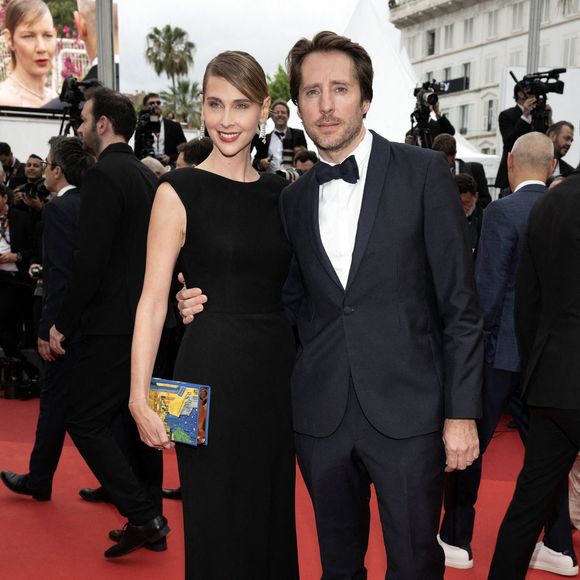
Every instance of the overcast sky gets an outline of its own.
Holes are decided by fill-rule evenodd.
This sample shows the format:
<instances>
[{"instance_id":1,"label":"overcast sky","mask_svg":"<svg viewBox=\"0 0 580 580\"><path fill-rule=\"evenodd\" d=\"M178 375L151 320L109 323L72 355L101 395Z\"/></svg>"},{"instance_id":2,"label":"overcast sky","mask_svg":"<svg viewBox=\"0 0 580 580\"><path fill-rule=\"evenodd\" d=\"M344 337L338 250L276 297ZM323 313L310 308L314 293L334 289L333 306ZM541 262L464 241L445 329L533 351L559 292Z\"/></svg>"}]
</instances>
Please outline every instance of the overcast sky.
<instances>
[{"instance_id":1,"label":"overcast sky","mask_svg":"<svg viewBox=\"0 0 580 580\"><path fill-rule=\"evenodd\" d=\"M120 76L121 90L125 92L163 90L171 84L165 75L158 77L144 58L146 34L155 26L161 27L167 24L180 27L187 31L197 50L194 56L194 65L188 76L193 80L201 81L206 64L218 53L225 50L245 50L254 56L263 67L267 74L274 75L279 63L283 65L287 52L296 40L303 36L309 37L321 30L328 29L339 33L343 32L357 4L357 0L141 0L119 0Z\"/></svg>"}]
</instances>

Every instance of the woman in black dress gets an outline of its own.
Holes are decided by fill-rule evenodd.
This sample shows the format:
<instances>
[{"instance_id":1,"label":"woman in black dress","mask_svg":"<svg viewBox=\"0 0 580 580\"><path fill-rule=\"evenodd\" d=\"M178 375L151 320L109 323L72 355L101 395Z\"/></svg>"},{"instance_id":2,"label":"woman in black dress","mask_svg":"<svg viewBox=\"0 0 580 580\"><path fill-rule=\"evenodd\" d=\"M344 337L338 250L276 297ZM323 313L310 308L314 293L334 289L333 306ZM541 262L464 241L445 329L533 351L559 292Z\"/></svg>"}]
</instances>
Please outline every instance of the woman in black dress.
<instances>
[{"instance_id":1,"label":"woman in black dress","mask_svg":"<svg viewBox=\"0 0 580 580\"><path fill-rule=\"evenodd\" d=\"M204 76L202 112L214 147L210 157L195 169L180 169L163 178L156 195L150 223L145 281L137 313L133 345L130 407L144 442L160 449L170 446L161 421L147 406L149 383L164 318L173 269L179 255L187 285L202 287L211 297L202 314L186 331L176 362L174 379L212 386L208 447L176 446L183 497L187 579L207 580L288 580L298 578L294 514L294 484L295 470L290 405L289 381L294 355L294 337L282 311L281 290L288 271L291 254L278 213L278 197L285 181L272 174L258 174L252 167L250 157L251 142L259 125L267 119L270 100L263 70L250 55L240 52L225 52L210 61Z\"/></svg>"}]
</instances>

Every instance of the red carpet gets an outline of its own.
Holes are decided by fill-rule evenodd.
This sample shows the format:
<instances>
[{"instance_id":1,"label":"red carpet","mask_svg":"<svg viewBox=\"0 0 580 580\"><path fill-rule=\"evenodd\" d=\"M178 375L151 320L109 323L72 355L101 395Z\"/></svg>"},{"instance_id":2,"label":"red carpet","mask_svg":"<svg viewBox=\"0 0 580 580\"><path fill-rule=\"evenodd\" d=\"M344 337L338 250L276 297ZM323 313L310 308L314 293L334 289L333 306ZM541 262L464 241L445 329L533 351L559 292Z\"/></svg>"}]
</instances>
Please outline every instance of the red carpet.
<instances>
[{"instance_id":1,"label":"red carpet","mask_svg":"<svg viewBox=\"0 0 580 580\"><path fill-rule=\"evenodd\" d=\"M181 507L179 502L165 501L165 513L172 527L168 552L157 554L142 549L120 560L106 561L101 554L111 544L106 535L108 530L121 526L124 521L110 505L85 503L78 495L78 488L96 484L94 479L71 442L67 440L55 480L52 502L37 502L27 497L14 495L0 485L0 579L33 580L178 580L183 577ZM474 543L475 568L465 571L448 569L445 576L449 580L482 580L486 578L498 528L513 491L514 482L521 465L522 449L515 431L497 434L488 450L484 467L484 480L480 493ZM9 469L21 473L27 471L39 400L25 402L0 399L0 469ZM300 477L297 492L297 517L301 580L314 580L320 577L321 570L318 558L316 534L310 502ZM383 580L386 565L376 507L373 507L372 527L367 562L370 580ZM178 485L175 455L167 452L165 485L170 487ZM557 578L551 574L531 571L528 576L530 580ZM580 539L575 535L576 552L580 554Z\"/></svg>"}]
</instances>

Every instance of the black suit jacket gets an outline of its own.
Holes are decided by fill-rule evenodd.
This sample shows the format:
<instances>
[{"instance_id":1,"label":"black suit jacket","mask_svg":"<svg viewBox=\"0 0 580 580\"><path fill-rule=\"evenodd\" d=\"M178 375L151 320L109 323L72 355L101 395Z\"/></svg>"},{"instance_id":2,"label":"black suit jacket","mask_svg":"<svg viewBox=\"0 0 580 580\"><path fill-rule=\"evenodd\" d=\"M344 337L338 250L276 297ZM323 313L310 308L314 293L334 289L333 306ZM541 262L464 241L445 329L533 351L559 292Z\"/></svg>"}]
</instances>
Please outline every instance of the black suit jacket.
<instances>
[{"instance_id":1,"label":"black suit jacket","mask_svg":"<svg viewBox=\"0 0 580 580\"><path fill-rule=\"evenodd\" d=\"M21 262L17 263L18 273L19 279L26 284L33 285L33 282L28 275L28 270L30 261L36 250L35 239L35 223L28 213L15 210L11 208L8 215L9 232L11 251L14 253L20 253L22 257Z\"/></svg>"},{"instance_id":2,"label":"black suit jacket","mask_svg":"<svg viewBox=\"0 0 580 580\"><path fill-rule=\"evenodd\" d=\"M302 130L288 127L282 143L283 149L283 162L287 164L292 164L294 152L297 147L302 147L307 148L307 144L306 139ZM256 149L254 160L254 167L262 172L263 170L259 165L260 160L268 157L269 145L273 135L273 131L266 135L266 139L265 143L257 136L253 139L252 148Z\"/></svg>"},{"instance_id":3,"label":"black suit jacket","mask_svg":"<svg viewBox=\"0 0 580 580\"><path fill-rule=\"evenodd\" d=\"M563 160L561 159L560 158L559 163L560 175L567 177L574 171L574 168Z\"/></svg>"},{"instance_id":4,"label":"black suit jacket","mask_svg":"<svg viewBox=\"0 0 580 580\"><path fill-rule=\"evenodd\" d=\"M503 142L503 149L502 156L495 183L495 187L503 189L509 186L507 167L507 155L511 150L516 140L521 136L532 131L534 126L522 119L522 109L517 105L509 109L502 111L499 116L498 122Z\"/></svg>"},{"instance_id":5,"label":"black suit jacket","mask_svg":"<svg viewBox=\"0 0 580 580\"><path fill-rule=\"evenodd\" d=\"M397 439L438 431L445 418L470 418L479 416L483 354L482 323L475 292L472 253L469 244L465 217L447 163L441 154L412 146L392 143L373 133L373 141L347 288L343 288L322 245L318 220L319 188L312 170L281 193L281 214L295 254L284 293L285 304L297 323L301 345L292 376L292 396L295 431L314 436L327 436L337 428L345 412L351 378L365 416L380 432Z\"/></svg>"},{"instance_id":6,"label":"black suit jacket","mask_svg":"<svg viewBox=\"0 0 580 580\"><path fill-rule=\"evenodd\" d=\"M145 266L147 233L150 213L157 180L153 172L137 159L128 144L112 144L102 152L95 166L87 172L83 182L83 193L80 206L79 231L79 248L76 258L71 282L56 320L56 328L69 338L79 326L83 334L117 335L130 334L133 329L135 312L142 288Z\"/></svg>"},{"instance_id":7,"label":"black suit jacket","mask_svg":"<svg viewBox=\"0 0 580 580\"><path fill-rule=\"evenodd\" d=\"M517 279L515 317L519 348L524 370L523 391L529 405L580 410L580 389L578 383L580 375L580 358L577 353L580 337L580 171L575 171L563 183L540 198L530 213L526 240Z\"/></svg>"},{"instance_id":8,"label":"black suit jacket","mask_svg":"<svg viewBox=\"0 0 580 580\"><path fill-rule=\"evenodd\" d=\"M39 325L38 336L44 340L49 340L49 332L56 319L64 297L66 288L72 274L75 250L77 244L80 206L80 189L74 188L47 203L43 209L43 287L42 310Z\"/></svg>"}]
</instances>

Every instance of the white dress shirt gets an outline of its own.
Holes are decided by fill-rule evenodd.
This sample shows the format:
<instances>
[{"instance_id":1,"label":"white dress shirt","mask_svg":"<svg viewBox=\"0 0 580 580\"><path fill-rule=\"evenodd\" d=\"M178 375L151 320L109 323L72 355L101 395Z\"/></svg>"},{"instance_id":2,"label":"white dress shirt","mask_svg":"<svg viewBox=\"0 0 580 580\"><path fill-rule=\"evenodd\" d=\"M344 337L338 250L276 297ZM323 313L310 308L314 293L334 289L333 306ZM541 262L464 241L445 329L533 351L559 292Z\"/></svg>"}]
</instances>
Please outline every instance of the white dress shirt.
<instances>
[{"instance_id":1,"label":"white dress shirt","mask_svg":"<svg viewBox=\"0 0 580 580\"><path fill-rule=\"evenodd\" d=\"M359 174L359 180L354 185L343 180L333 180L319 186L319 226L321 238L324 248L336 273L344 288L346 288L351 264L366 179L368 164L372 146L372 134L367 129L362 141L353 152L358 166ZM321 159L318 163L326 163Z\"/></svg>"},{"instance_id":2,"label":"white dress shirt","mask_svg":"<svg viewBox=\"0 0 580 580\"><path fill-rule=\"evenodd\" d=\"M285 137L287 129L283 131L278 132L283 133L282 137L276 134L276 128L272 133L270 139L269 145L268 152L271 157L270 163L269 172L275 173L280 168L282 164L283 150L283 144L282 142Z\"/></svg>"},{"instance_id":3,"label":"white dress shirt","mask_svg":"<svg viewBox=\"0 0 580 580\"><path fill-rule=\"evenodd\" d=\"M64 187L58 192L56 197L60 197L66 193L68 191L75 188L77 186L71 185L70 184Z\"/></svg>"}]
</instances>

